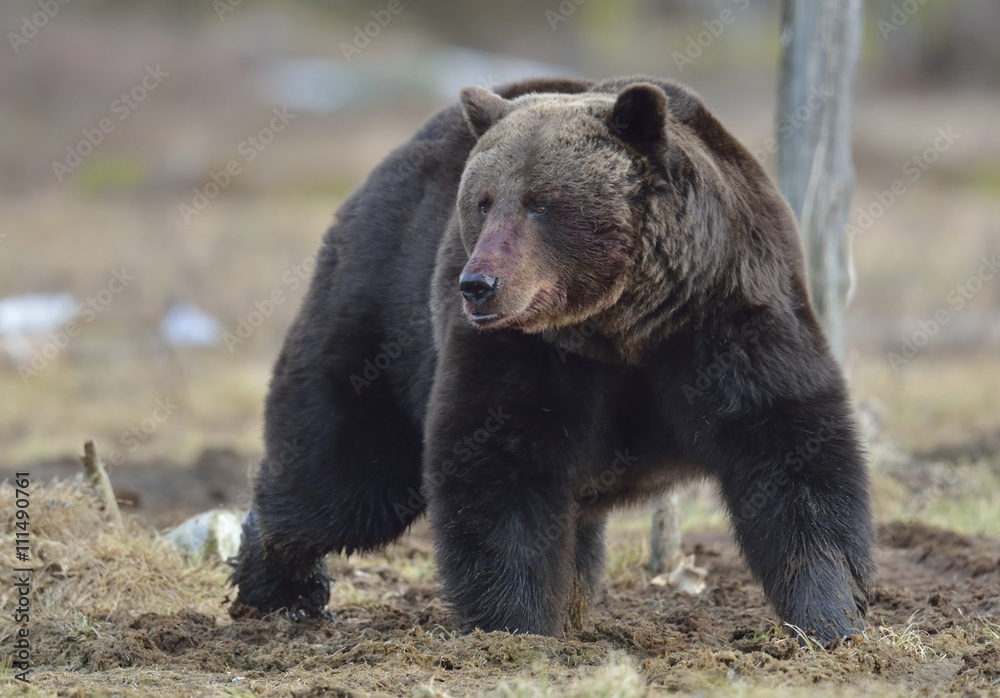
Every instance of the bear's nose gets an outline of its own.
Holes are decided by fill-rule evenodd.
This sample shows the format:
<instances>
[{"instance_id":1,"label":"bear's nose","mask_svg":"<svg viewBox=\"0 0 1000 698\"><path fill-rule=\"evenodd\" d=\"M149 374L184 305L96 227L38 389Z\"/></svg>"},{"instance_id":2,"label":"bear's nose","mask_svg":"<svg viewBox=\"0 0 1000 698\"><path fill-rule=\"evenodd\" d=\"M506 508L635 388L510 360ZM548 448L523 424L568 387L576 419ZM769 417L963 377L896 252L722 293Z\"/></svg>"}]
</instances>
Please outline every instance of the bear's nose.
<instances>
[{"instance_id":1,"label":"bear's nose","mask_svg":"<svg viewBox=\"0 0 1000 698\"><path fill-rule=\"evenodd\" d=\"M480 306L486 303L495 297L498 289L499 279L479 273L465 272L461 274L459 281L459 287L463 297L475 305Z\"/></svg>"}]
</instances>

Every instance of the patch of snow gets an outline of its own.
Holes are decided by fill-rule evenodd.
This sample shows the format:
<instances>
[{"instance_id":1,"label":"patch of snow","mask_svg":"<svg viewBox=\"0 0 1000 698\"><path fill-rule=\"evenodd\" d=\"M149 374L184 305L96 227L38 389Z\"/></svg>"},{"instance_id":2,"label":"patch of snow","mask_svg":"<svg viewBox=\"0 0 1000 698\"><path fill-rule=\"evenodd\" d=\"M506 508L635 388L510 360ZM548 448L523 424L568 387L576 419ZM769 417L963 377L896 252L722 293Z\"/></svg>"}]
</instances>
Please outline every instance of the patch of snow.
<instances>
[{"instance_id":1,"label":"patch of snow","mask_svg":"<svg viewBox=\"0 0 1000 698\"><path fill-rule=\"evenodd\" d=\"M167 344L175 346L214 346L220 342L222 334L222 326L216 318L187 303L175 303L169 307L160 324L160 335Z\"/></svg>"},{"instance_id":2,"label":"patch of snow","mask_svg":"<svg viewBox=\"0 0 1000 698\"><path fill-rule=\"evenodd\" d=\"M57 329L76 316L79 305L70 293L50 293L48 294L27 294L0 299L0 335L16 335L43 334Z\"/></svg>"}]
</instances>

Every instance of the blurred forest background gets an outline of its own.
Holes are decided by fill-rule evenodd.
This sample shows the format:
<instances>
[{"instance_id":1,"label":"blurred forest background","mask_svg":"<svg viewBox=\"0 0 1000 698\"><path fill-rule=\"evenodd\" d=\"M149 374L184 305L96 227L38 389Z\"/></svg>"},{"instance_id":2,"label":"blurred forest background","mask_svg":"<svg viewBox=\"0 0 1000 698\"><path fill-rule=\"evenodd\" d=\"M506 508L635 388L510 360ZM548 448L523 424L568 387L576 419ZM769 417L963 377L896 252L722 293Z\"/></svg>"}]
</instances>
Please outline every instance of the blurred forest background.
<instances>
[{"instance_id":1,"label":"blurred forest background","mask_svg":"<svg viewBox=\"0 0 1000 698\"><path fill-rule=\"evenodd\" d=\"M765 145L775 129L776 109L780 6L778 0L560 0L472 3L414 0L260 2L232 0L135 3L118 0L16 0L0 5L0 210L0 429L0 477L26 468L36 476L76 473L82 441L95 437L121 495L160 525L218 503L246 504L247 475L259 456L262 404L271 365L304 291L312 256L336 209L373 166L467 84L492 84L533 75L609 76L641 72L681 80L696 89L725 124L773 170L774 158ZM884 506L921 507L960 530L1000 532L995 513L1000 494L1000 271L993 267L1000 251L1000 6L994 0L934 1L868 1L856 100L854 151L857 180L852 211L855 294L849 309L847 370L859 403L905 453L939 465L879 487ZM687 510L686 527L720 519L707 504L705 512Z\"/></svg>"}]
</instances>

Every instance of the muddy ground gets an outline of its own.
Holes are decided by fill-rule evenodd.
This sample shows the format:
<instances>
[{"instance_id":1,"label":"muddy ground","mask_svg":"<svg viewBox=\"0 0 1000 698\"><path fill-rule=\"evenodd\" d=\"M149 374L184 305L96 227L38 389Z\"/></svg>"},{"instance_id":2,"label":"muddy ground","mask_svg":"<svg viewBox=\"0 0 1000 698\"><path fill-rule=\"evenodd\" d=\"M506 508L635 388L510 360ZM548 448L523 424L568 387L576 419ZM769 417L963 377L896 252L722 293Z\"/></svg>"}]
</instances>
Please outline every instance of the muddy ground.
<instances>
[{"instance_id":1,"label":"muddy ground","mask_svg":"<svg viewBox=\"0 0 1000 698\"><path fill-rule=\"evenodd\" d=\"M37 562L32 690L72 695L115 693L197 695L463 695L493 692L499 695L654 695L666 692L755 695L833 693L998 695L1000 685L1000 540L951 533L916 522L883 524L880 528L880 575L869 617L873 627L864 635L829 651L801 647L794 636L778 625L759 588L746 571L727 533L689 534L684 547L708 573L708 589L698 597L650 584L631 540L612 535L609 548L615 569L584 630L560 640L498 633L458 636L438 592L427 528L421 524L385 555L330 559L335 621L294 624L280 617L232 622L223 604L226 569L220 562L192 565L157 540L149 525L134 520L125 532L112 531L88 494L66 485L37 487L33 496ZM204 489L206 473L218 472L205 464L199 469L160 472L173 480L177 492ZM157 498L146 495L137 511L155 521L174 516L168 489L161 487ZM9 642L12 595L2 597L4 609L0 637ZM3 486L3 521L12 521L10 489ZM4 694L20 686L3 666ZM243 459L231 457L228 468L243 468Z\"/></svg>"}]
</instances>

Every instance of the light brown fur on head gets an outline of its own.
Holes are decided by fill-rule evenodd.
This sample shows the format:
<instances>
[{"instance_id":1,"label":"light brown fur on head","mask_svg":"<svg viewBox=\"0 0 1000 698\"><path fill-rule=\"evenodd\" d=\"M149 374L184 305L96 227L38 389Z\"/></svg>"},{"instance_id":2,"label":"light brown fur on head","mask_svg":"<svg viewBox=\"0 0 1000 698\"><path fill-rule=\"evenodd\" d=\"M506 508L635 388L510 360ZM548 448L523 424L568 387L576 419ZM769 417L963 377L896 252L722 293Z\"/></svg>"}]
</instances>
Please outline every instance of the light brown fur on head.
<instances>
[{"instance_id":1,"label":"light brown fur on head","mask_svg":"<svg viewBox=\"0 0 1000 698\"><path fill-rule=\"evenodd\" d=\"M476 324L492 328L509 327L535 332L573 325L613 306L624 292L639 241L643 168L641 157L615 131L629 134L628 127L638 127L638 121L620 110L622 102L629 108L635 97L588 93L579 95L531 94L509 101L477 87L463 91L462 100L471 129L482 136L468 159L457 199L463 242L470 257L464 271L498 279L496 297L479 307L467 300L464 309L471 319L496 316ZM663 115L652 114L660 124ZM643 113L644 126L650 116Z\"/></svg>"},{"instance_id":2,"label":"light brown fur on head","mask_svg":"<svg viewBox=\"0 0 1000 698\"><path fill-rule=\"evenodd\" d=\"M461 101L466 120L479 141L470 154L460 186L458 204L462 241L469 258L464 271L496 280L495 296L480 305L465 300L464 313L482 329L512 328L542 333L557 342L561 331L587 322L599 342L610 343L620 360L634 362L659 341L704 314L705 308L735 297L753 305L787 301L789 284L802 275L786 265L796 260L794 221L767 176L690 91L672 84L631 83L599 85L582 94L527 94L509 101L480 87L463 90ZM789 236L787 254L775 255L773 243L764 243L754 231L763 229Z\"/></svg>"}]
</instances>

